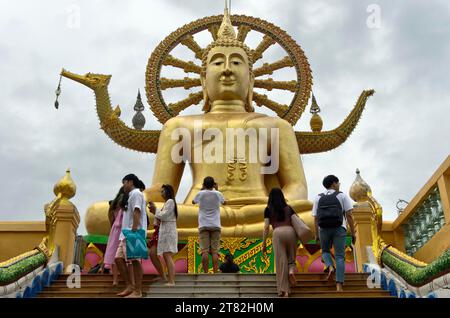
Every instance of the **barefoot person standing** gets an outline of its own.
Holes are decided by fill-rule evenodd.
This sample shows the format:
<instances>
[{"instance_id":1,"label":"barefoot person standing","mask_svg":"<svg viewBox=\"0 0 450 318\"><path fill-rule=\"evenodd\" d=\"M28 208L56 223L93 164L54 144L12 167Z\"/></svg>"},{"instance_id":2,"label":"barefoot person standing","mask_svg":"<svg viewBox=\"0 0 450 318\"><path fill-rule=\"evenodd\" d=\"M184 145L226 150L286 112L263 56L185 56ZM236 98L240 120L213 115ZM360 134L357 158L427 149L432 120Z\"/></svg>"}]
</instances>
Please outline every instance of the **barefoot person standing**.
<instances>
[{"instance_id":1,"label":"barefoot person standing","mask_svg":"<svg viewBox=\"0 0 450 318\"><path fill-rule=\"evenodd\" d=\"M135 174L127 174L122 181L124 190L129 196L127 207L127 209L124 213L122 223L122 232L119 238L120 242L116 254L115 261L121 275L126 283L126 289L117 295L122 297L137 298L142 297L142 287L143 271L140 258L131 259L132 267L132 273L128 270L127 265L126 239L123 233L123 230L130 230L134 232L140 229L147 230L147 224L146 205L144 197L142 193L138 188L139 184L139 180ZM134 274L134 286L130 276Z\"/></svg>"},{"instance_id":2,"label":"barefoot person standing","mask_svg":"<svg viewBox=\"0 0 450 318\"><path fill-rule=\"evenodd\" d=\"M160 221L160 225L157 244L157 255L162 255L166 264L168 273L168 281L167 286L175 286L175 266L172 256L178 252L178 242L177 223L176 223L178 214L174 191L173 187L171 185L163 184L161 191L161 195L165 201L165 202L161 210L157 209L153 202L149 202L149 208L150 212L155 214L155 218Z\"/></svg>"},{"instance_id":3,"label":"barefoot person standing","mask_svg":"<svg viewBox=\"0 0 450 318\"><path fill-rule=\"evenodd\" d=\"M153 223L154 227L154 231L148 242L149 254L152 263L157 271L159 276L155 280L163 279L162 280L167 282L167 277L165 273L161 262L157 254L157 249L159 236L159 232L161 221L155 217ZM155 207L153 202L149 202L148 205L149 210L153 215L157 210L152 207Z\"/></svg>"},{"instance_id":4,"label":"barefoot person standing","mask_svg":"<svg viewBox=\"0 0 450 318\"><path fill-rule=\"evenodd\" d=\"M124 211L126 207L128 199L128 195L124 191L123 187L121 187L115 198L110 203L109 213L109 217L111 225L111 228L104 257L104 263L106 268L110 268L112 272L113 276L113 286L118 286L118 272L117 267L115 263L115 257L119 243L119 240L121 232L123 216Z\"/></svg>"},{"instance_id":5,"label":"barefoot person standing","mask_svg":"<svg viewBox=\"0 0 450 318\"><path fill-rule=\"evenodd\" d=\"M268 203L264 213L264 218L265 222L263 234L262 252L266 257L267 253L266 240L269 234L270 224L273 229L273 244L275 256L276 268L276 276L278 297L289 297L291 291L291 287L296 287L295 272L295 259L297 247L297 235L292 225L291 216L296 213L286 202L283 192L280 188L273 188L269 194Z\"/></svg>"}]
</instances>

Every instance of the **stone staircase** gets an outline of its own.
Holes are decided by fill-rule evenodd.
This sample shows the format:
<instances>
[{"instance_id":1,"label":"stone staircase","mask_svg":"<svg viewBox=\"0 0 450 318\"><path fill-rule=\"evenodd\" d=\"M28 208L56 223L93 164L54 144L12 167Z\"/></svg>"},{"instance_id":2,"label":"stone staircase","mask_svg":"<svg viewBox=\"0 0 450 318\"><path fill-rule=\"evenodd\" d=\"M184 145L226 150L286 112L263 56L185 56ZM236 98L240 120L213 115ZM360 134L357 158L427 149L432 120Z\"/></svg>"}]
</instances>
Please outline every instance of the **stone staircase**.
<instances>
[{"instance_id":1,"label":"stone staircase","mask_svg":"<svg viewBox=\"0 0 450 318\"><path fill-rule=\"evenodd\" d=\"M143 287L144 297L159 298L268 298L277 297L275 274L176 274L176 286L172 287L165 286L162 282L156 280L156 275L144 275ZM383 298L390 297L389 292L378 289L371 289L367 287L367 280L368 274L356 273L346 274L346 280L343 292L336 292L334 282L326 281L326 274L316 273L301 273L296 275L297 279L297 287L293 288L291 298L298 298L370 298ZM106 298L117 297L116 294L125 288L121 282L118 287L112 287L112 275L94 274L96 275L81 275L81 288L68 288L66 282L69 275L62 275L48 287L38 294L37 298Z\"/></svg>"}]
</instances>

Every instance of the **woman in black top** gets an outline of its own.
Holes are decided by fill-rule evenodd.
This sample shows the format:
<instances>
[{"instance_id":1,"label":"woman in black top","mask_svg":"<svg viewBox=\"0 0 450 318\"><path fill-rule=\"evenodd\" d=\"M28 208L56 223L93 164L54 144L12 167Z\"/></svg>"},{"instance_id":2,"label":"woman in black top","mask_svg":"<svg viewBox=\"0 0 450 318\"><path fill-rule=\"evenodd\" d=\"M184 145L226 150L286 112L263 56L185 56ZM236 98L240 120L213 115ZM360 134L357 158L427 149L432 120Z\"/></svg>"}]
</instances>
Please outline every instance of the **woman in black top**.
<instances>
[{"instance_id":1,"label":"woman in black top","mask_svg":"<svg viewBox=\"0 0 450 318\"><path fill-rule=\"evenodd\" d=\"M295 259L297 247L297 236L291 222L291 216L295 213L291 207L287 205L283 194L280 188L273 188L269 195L268 204L264 213L265 222L263 236L263 242L262 251L266 255L266 241L269 231L270 224L273 229L273 243L276 265L276 275L278 295L282 297L288 297L290 293L290 287L296 287L295 272Z\"/></svg>"}]
</instances>

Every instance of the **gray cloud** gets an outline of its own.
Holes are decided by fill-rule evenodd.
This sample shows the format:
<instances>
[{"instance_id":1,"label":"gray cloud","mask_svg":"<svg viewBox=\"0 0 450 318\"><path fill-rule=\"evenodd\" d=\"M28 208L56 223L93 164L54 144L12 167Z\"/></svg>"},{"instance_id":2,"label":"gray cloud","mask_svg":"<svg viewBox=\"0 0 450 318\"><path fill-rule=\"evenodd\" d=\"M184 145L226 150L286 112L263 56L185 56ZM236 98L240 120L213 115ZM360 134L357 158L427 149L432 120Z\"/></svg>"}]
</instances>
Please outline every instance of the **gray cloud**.
<instances>
[{"instance_id":1,"label":"gray cloud","mask_svg":"<svg viewBox=\"0 0 450 318\"><path fill-rule=\"evenodd\" d=\"M44 220L42 206L53 198L52 187L69 166L78 188L74 202L83 216L90 203L110 199L118 189L122 176L132 170L150 186L155 155L135 153L117 146L99 129L92 93L86 88L67 80L62 81L61 107L58 111L53 108L54 94L61 66L81 74L89 71L113 75L110 88L112 103L121 106L124 120L130 125L138 87L144 94L145 68L150 53L166 35L192 20L222 13L221 2L168 0L164 1L89 1L41 1L1 2L0 23L0 77L1 81L0 170L3 180L0 204L0 220ZM361 122L345 144L332 152L302 156L311 198L321 190L321 180L325 174L334 173L340 177L345 191L351 186L357 166L385 210L385 219L396 218L395 202L400 198L410 200L449 154L450 127L444 123L450 103L448 91L450 44L450 4L446 1L376 1L381 10L381 29L367 28L368 7L373 1L292 1L253 1L233 1L233 13L253 15L272 22L288 32L303 48L310 62L314 78L314 91L321 107L324 129L333 129L347 116L361 91L366 88L375 88L376 94L369 101ZM181 201L189 188L190 174L186 169L178 196ZM147 130L162 127L146 108ZM296 129L309 130L309 115L306 111ZM70 22L79 8L80 28L72 28ZM78 232L85 233L84 223Z\"/></svg>"}]
</instances>

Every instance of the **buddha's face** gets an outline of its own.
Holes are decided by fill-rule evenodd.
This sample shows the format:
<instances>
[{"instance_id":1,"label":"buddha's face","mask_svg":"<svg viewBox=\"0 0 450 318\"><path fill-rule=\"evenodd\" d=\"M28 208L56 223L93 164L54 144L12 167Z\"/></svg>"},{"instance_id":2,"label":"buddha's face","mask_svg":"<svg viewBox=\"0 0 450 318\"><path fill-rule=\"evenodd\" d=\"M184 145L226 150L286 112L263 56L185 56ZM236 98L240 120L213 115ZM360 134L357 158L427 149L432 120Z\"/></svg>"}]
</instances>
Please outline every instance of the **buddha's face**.
<instances>
[{"instance_id":1,"label":"buddha's face","mask_svg":"<svg viewBox=\"0 0 450 318\"><path fill-rule=\"evenodd\" d=\"M242 48L236 47L223 47L219 46L211 49L208 54L206 68L206 74L202 81L203 88L206 92L211 103L217 100L240 100L246 102L249 95L249 91L253 88L253 80L251 76L247 54Z\"/></svg>"}]
</instances>

